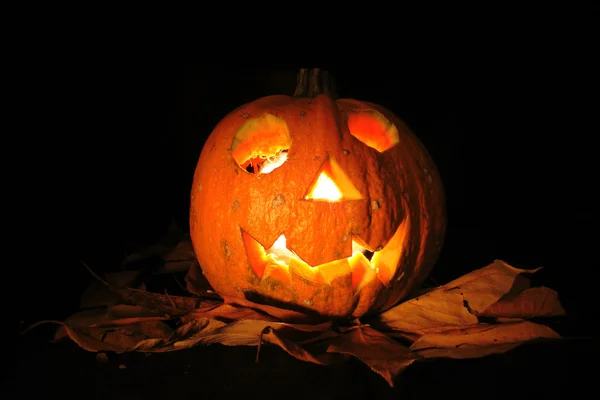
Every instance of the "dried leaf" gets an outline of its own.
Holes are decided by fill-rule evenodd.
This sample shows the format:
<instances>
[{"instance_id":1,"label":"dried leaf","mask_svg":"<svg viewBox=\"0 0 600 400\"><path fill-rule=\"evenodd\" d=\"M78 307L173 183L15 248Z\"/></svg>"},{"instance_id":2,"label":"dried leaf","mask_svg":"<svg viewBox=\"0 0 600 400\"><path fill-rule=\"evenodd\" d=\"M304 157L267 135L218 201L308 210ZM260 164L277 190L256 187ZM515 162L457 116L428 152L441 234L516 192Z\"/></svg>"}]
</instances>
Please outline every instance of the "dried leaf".
<instances>
[{"instance_id":1,"label":"dried leaf","mask_svg":"<svg viewBox=\"0 0 600 400\"><path fill-rule=\"evenodd\" d=\"M147 307L138 305L121 304L117 304L109 307L106 312L106 317L109 319L135 318L146 317L153 317L159 315L157 312Z\"/></svg>"},{"instance_id":2,"label":"dried leaf","mask_svg":"<svg viewBox=\"0 0 600 400\"><path fill-rule=\"evenodd\" d=\"M282 343L286 351L294 351L300 355L299 344L292 340L295 335L291 335L292 331L301 334L301 340L309 342L326 331L331 331L331 324L309 325L295 325L280 323L273 323L272 321L242 320L229 323L208 318L199 318L185 324L178 328L170 337L161 340L151 339L146 339L129 348L128 351L162 352L178 350L189 348L203 344L212 344L217 343L229 346L259 346L261 342L261 335L268 343L269 339L265 339L263 332L272 330L278 333L266 337L273 339L275 344ZM330 356L324 356L325 359L334 359Z\"/></svg>"},{"instance_id":3,"label":"dried leaf","mask_svg":"<svg viewBox=\"0 0 600 400\"><path fill-rule=\"evenodd\" d=\"M337 354L322 352L315 354L308 351L299 344L289 339L283 332L267 327L262 335L262 342L275 344L292 356L300 360L321 365L328 365L344 360Z\"/></svg>"},{"instance_id":4,"label":"dried leaf","mask_svg":"<svg viewBox=\"0 0 600 400\"><path fill-rule=\"evenodd\" d=\"M201 319L197 319L190 322L181 326L175 331L174 335L174 339L179 340L187 339L191 338L200 334L205 334L213 332L227 325L227 323L220 321L207 318L203 318Z\"/></svg>"},{"instance_id":5,"label":"dried leaf","mask_svg":"<svg viewBox=\"0 0 600 400\"><path fill-rule=\"evenodd\" d=\"M348 354L357 357L367 365L375 372L382 376L390 386L393 386L393 379L416 360L416 356L408 348L387 336L368 326L359 326L332 340L326 352Z\"/></svg>"},{"instance_id":6,"label":"dried leaf","mask_svg":"<svg viewBox=\"0 0 600 400\"><path fill-rule=\"evenodd\" d=\"M127 349L128 352L134 351L145 352L160 352L173 351L172 347L170 347L165 339L144 339L135 344Z\"/></svg>"},{"instance_id":7,"label":"dried leaf","mask_svg":"<svg viewBox=\"0 0 600 400\"><path fill-rule=\"evenodd\" d=\"M185 277L187 291L194 294L198 296L203 296L214 293L208 281L204 275L198 263L194 263L189 268Z\"/></svg>"},{"instance_id":8,"label":"dried leaf","mask_svg":"<svg viewBox=\"0 0 600 400\"><path fill-rule=\"evenodd\" d=\"M124 288L137 287L140 282L138 281L143 271L141 270L127 270L123 271L108 273L105 274L105 278L110 287L117 288Z\"/></svg>"},{"instance_id":9,"label":"dried leaf","mask_svg":"<svg viewBox=\"0 0 600 400\"><path fill-rule=\"evenodd\" d=\"M153 317L132 317L128 318L112 319L94 324L90 327L110 327L114 328L125 325L130 325L138 323L154 321L163 321L171 318L165 317L159 317L155 316Z\"/></svg>"},{"instance_id":10,"label":"dried leaf","mask_svg":"<svg viewBox=\"0 0 600 400\"><path fill-rule=\"evenodd\" d=\"M118 291L122 301L129 304L143 306L159 314L173 316L186 314L198 308L203 304L206 306L215 306L223 303L211 300L194 297L174 296L131 289L123 289Z\"/></svg>"},{"instance_id":11,"label":"dried leaf","mask_svg":"<svg viewBox=\"0 0 600 400\"><path fill-rule=\"evenodd\" d=\"M463 276L441 287L445 292L456 291L463 295L471 311L475 313L481 313L487 308L509 293L516 295L529 287L529 280L519 275L526 273L534 273L540 269L527 270L515 268L500 260L495 260L492 264Z\"/></svg>"},{"instance_id":12,"label":"dried leaf","mask_svg":"<svg viewBox=\"0 0 600 400\"><path fill-rule=\"evenodd\" d=\"M255 346L259 345L262 335L264 340L263 332L271 330L276 331L288 341L292 339L300 340L307 340L313 338L326 331L331 330L331 323L327 323L316 325L287 324L285 323L262 320L240 320L227 324L212 319L204 318L197 323L205 323L202 321L210 321L210 325L198 331L184 340L179 340L173 344L174 348L185 348L194 346L200 344L210 344L217 343L229 346Z\"/></svg>"},{"instance_id":13,"label":"dried leaf","mask_svg":"<svg viewBox=\"0 0 600 400\"><path fill-rule=\"evenodd\" d=\"M191 321L181 326L169 337L161 340L151 339L146 339L141 341L128 349L128 351L159 352L164 352L184 349L195 346L199 343L193 339L197 337L211 333L226 325L224 322L206 318Z\"/></svg>"},{"instance_id":14,"label":"dried leaf","mask_svg":"<svg viewBox=\"0 0 600 400\"><path fill-rule=\"evenodd\" d=\"M437 334L428 334L421 337L414 342L409 349L426 358L446 357L451 358L475 358L497 353L503 353L519 345L531 340L541 338L560 338L558 334L548 327L528 321L495 325L487 325L483 324L473 327Z\"/></svg>"},{"instance_id":15,"label":"dried leaf","mask_svg":"<svg viewBox=\"0 0 600 400\"><path fill-rule=\"evenodd\" d=\"M182 321L186 322L193 318L214 318L223 319L231 321L245 319L273 321L278 321L276 318L264 313L252 309L230 304L222 304L217 306L203 309L199 308L194 310L187 315L182 317Z\"/></svg>"},{"instance_id":16,"label":"dried leaf","mask_svg":"<svg viewBox=\"0 0 600 400\"><path fill-rule=\"evenodd\" d=\"M259 310L272 316L282 321L293 323L309 323L315 321L314 317L295 311L283 309L267 305L255 303L245 299L226 295L221 295L221 296L226 304L232 304L252 309Z\"/></svg>"},{"instance_id":17,"label":"dried leaf","mask_svg":"<svg viewBox=\"0 0 600 400\"><path fill-rule=\"evenodd\" d=\"M178 244L164 256L164 265L160 267L157 273L169 273L180 272L189 270L192 264L197 263L195 252L189 234L184 234Z\"/></svg>"},{"instance_id":18,"label":"dried leaf","mask_svg":"<svg viewBox=\"0 0 600 400\"><path fill-rule=\"evenodd\" d=\"M161 321L169 318L152 315L138 315L132 314L128 315L124 313L120 315L111 315L110 308L104 307L93 308L80 311L67 318L63 323L73 328L79 328L116 327L123 325L129 325L142 322L155 321ZM59 329L54 339L57 340L66 333Z\"/></svg>"},{"instance_id":19,"label":"dried leaf","mask_svg":"<svg viewBox=\"0 0 600 400\"><path fill-rule=\"evenodd\" d=\"M80 302L80 308L89 308L101 306L108 306L116 304L119 300L119 296L114 289L136 288L139 290L144 290L143 283L138 281L142 271L136 270L134 271L123 271L105 274L106 282L109 286L98 280L93 281L82 295Z\"/></svg>"},{"instance_id":20,"label":"dried leaf","mask_svg":"<svg viewBox=\"0 0 600 400\"><path fill-rule=\"evenodd\" d=\"M486 308L480 315L488 317L517 318L524 318L524 319L537 317L560 316L565 315L565 311L561 305L556 291L546 287L536 287L527 289L515 297L511 299L502 300Z\"/></svg>"},{"instance_id":21,"label":"dried leaf","mask_svg":"<svg viewBox=\"0 0 600 400\"><path fill-rule=\"evenodd\" d=\"M190 347L200 344L212 344L217 343L229 346L254 346L258 345L262 331L268 326L276 327L283 324L270 321L256 320L241 320L222 326L218 329L209 333L198 335L188 339L174 343L175 348Z\"/></svg>"},{"instance_id":22,"label":"dried leaf","mask_svg":"<svg viewBox=\"0 0 600 400\"><path fill-rule=\"evenodd\" d=\"M86 350L93 352L103 351L124 352L141 341L148 339L163 339L170 336L172 332L171 328L159 321L149 321L124 325L116 329L109 327L85 328L77 328L64 324L64 329L66 333L73 341Z\"/></svg>"},{"instance_id":23,"label":"dried leaf","mask_svg":"<svg viewBox=\"0 0 600 400\"><path fill-rule=\"evenodd\" d=\"M92 326L98 323L108 321L107 315L107 311L108 307L98 307L96 308L83 310L76 313L68 317L64 322L67 325L74 328L87 328Z\"/></svg>"},{"instance_id":24,"label":"dried leaf","mask_svg":"<svg viewBox=\"0 0 600 400\"><path fill-rule=\"evenodd\" d=\"M472 315L464 305L464 298L462 294L455 291L448 292L438 288L423 295L412 299L398 305L393 308L382 313L373 321L379 324L383 324L384 328L406 332L423 334L433 331L452 329L458 326L468 326L477 324L478 320L476 316Z\"/></svg>"},{"instance_id":25,"label":"dried leaf","mask_svg":"<svg viewBox=\"0 0 600 400\"><path fill-rule=\"evenodd\" d=\"M446 285L421 292L419 296L406 301L372 319L373 324L333 328L332 322L317 324L315 316L252 302L243 298L213 295L214 299L204 297L212 293L197 264L191 266L186 277L188 289L202 297L187 297L153 293L122 286L131 280L122 275L103 284L106 289L113 291L124 304L95 300L101 307L80 311L66 320L56 334L57 339L67 336L87 351L121 351L160 352L179 350L199 345L217 343L230 346L259 346L263 343L275 344L294 357L305 361L326 365L354 356L360 359L392 386L394 378L417 359L440 357L461 358L478 357L507 351L525 342L539 338L559 338L549 327L522 320L531 317L565 315L556 293L548 288L529 288L529 281L523 274L537 271L516 269L501 261L496 261L486 267L466 275ZM174 331L159 320L175 318L181 325ZM478 316L494 317L496 325L479 323ZM399 338L414 342L409 349L392 338ZM385 333L378 332L375 327L385 329ZM185 251L185 245L180 243L180 251Z\"/></svg>"}]
</instances>

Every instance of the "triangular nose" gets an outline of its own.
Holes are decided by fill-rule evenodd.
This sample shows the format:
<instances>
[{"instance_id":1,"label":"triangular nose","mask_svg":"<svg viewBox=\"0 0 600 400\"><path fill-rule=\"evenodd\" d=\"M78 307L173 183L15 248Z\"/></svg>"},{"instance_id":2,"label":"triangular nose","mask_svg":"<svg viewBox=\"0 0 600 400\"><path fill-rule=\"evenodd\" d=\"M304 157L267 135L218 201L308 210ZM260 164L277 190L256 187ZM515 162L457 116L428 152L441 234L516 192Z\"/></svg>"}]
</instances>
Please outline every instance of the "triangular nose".
<instances>
[{"instance_id":1,"label":"triangular nose","mask_svg":"<svg viewBox=\"0 0 600 400\"><path fill-rule=\"evenodd\" d=\"M326 159L306 193L304 197L306 200L319 201L334 201L357 200L362 199L362 196L336 161L330 156Z\"/></svg>"}]
</instances>

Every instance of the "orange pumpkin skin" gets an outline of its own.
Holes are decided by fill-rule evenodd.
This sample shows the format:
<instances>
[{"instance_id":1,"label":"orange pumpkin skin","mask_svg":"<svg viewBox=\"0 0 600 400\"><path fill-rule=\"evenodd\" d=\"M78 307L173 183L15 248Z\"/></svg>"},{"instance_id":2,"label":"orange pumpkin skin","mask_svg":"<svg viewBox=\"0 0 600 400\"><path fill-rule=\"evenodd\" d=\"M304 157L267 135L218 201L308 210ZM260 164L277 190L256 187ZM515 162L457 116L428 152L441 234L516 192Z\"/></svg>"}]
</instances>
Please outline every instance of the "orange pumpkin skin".
<instances>
[{"instance_id":1,"label":"orange pumpkin skin","mask_svg":"<svg viewBox=\"0 0 600 400\"><path fill-rule=\"evenodd\" d=\"M321 93L313 98L295 98L281 95L264 97L240 107L220 121L206 141L196 167L191 193L190 234L198 261L204 275L217 293L302 311L310 311L327 318L352 318L384 310L395 304L426 278L438 257L444 237L446 223L443 187L435 165L423 145L400 119L381 106L367 102L345 99L335 100ZM323 168L331 174L330 160L342 170L360 198L335 201L317 201L306 198ZM286 162L271 172L258 175L241 167L239 154L254 147L284 146L279 142L289 140ZM284 266L273 261L266 252L282 234L287 240L286 247L296 254ZM362 253L353 255L353 241L376 253L370 261Z\"/></svg>"}]
</instances>

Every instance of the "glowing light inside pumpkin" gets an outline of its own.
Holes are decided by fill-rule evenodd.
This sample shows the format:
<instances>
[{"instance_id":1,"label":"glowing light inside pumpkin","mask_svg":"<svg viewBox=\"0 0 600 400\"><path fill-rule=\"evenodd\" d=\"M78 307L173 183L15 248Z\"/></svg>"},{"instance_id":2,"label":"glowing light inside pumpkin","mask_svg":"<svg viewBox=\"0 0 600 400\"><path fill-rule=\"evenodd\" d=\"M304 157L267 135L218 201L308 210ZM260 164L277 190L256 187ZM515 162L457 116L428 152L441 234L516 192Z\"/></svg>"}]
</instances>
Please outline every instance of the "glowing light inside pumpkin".
<instances>
[{"instance_id":1,"label":"glowing light inside pumpkin","mask_svg":"<svg viewBox=\"0 0 600 400\"><path fill-rule=\"evenodd\" d=\"M352 243L352 256L354 256L359 253L363 254L363 255L369 251L369 250L362 246L357 243L353 240Z\"/></svg>"},{"instance_id":2,"label":"glowing light inside pumpkin","mask_svg":"<svg viewBox=\"0 0 600 400\"><path fill-rule=\"evenodd\" d=\"M273 257L274 261L281 265L289 265L290 259L292 257L297 257L295 253L290 250L286 247L286 237L282 234L273 244L267 251L267 255L271 255Z\"/></svg>"},{"instance_id":3,"label":"glowing light inside pumpkin","mask_svg":"<svg viewBox=\"0 0 600 400\"><path fill-rule=\"evenodd\" d=\"M306 263L292 250L287 248L287 243L285 235L281 234L268 250L241 228L242 237L250 266L259 279L269 279L289 285L292 274L300 274L302 278L312 282L330 284L338 277L350 275L352 282L352 288L356 292L377 277L386 287L395 276L404 247L409 221L407 217L400 225L394 235L384 247L374 252L369 250L359 237L352 235L352 256L313 266Z\"/></svg>"},{"instance_id":4,"label":"glowing light inside pumpkin","mask_svg":"<svg viewBox=\"0 0 600 400\"><path fill-rule=\"evenodd\" d=\"M278 238L266 252L266 257L271 257L273 261L281 266L289 266L290 260L292 258L301 261L297 254L287 248L287 241L285 235L281 234ZM352 256L347 258L350 260L358 254L365 255L370 251L353 240L352 243ZM370 267L375 269L375 267L369 263Z\"/></svg>"},{"instance_id":5,"label":"glowing light inside pumpkin","mask_svg":"<svg viewBox=\"0 0 600 400\"><path fill-rule=\"evenodd\" d=\"M315 184L312 188L308 195L305 197L306 199L319 200L336 201L342 199L342 193L331 178L327 176L323 171L319 176Z\"/></svg>"},{"instance_id":6,"label":"glowing light inside pumpkin","mask_svg":"<svg viewBox=\"0 0 600 400\"><path fill-rule=\"evenodd\" d=\"M269 173L284 164L287 159L287 153L291 146L291 138L288 127L283 119L269 114L265 114L258 117L248 119L235 134L230 148L232 157L239 167L249 173L257 175Z\"/></svg>"},{"instance_id":7,"label":"glowing light inside pumpkin","mask_svg":"<svg viewBox=\"0 0 600 400\"><path fill-rule=\"evenodd\" d=\"M338 276L348 273L352 274L352 288L357 291L379 274L379 270L364 254L369 251L357 243L352 241L353 254L349 258L334 261L317 266L311 266L306 263L295 253L287 248L286 237L282 233L268 250L262 250L262 255L257 259L251 256L250 259L257 260L257 264L262 266L260 276L270 276L284 282L288 282L292 268L305 279L313 282L330 284ZM257 245L261 247L257 242L247 241L247 250ZM249 236L244 237L248 241Z\"/></svg>"},{"instance_id":8,"label":"glowing light inside pumpkin","mask_svg":"<svg viewBox=\"0 0 600 400\"><path fill-rule=\"evenodd\" d=\"M287 150L281 151L275 155L267 158L262 165L259 172L262 174L266 174L271 172L275 169L279 167L284 164L287 159Z\"/></svg>"},{"instance_id":9,"label":"glowing light inside pumpkin","mask_svg":"<svg viewBox=\"0 0 600 400\"><path fill-rule=\"evenodd\" d=\"M331 202L334 201L342 201L363 199L360 193L356 188L351 180L338 163L329 155L318 172L314 181L304 197L306 200Z\"/></svg>"}]
</instances>

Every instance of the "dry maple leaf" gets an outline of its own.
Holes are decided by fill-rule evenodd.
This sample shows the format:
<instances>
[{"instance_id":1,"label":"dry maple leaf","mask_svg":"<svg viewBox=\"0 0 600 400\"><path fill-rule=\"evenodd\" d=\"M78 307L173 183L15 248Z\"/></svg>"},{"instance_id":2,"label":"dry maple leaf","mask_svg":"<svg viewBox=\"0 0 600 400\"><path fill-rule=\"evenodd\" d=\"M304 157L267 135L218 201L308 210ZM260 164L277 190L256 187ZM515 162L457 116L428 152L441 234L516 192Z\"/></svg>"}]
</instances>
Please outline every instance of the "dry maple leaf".
<instances>
[{"instance_id":1,"label":"dry maple leaf","mask_svg":"<svg viewBox=\"0 0 600 400\"><path fill-rule=\"evenodd\" d=\"M500 300L502 297L508 294L516 294L530 287L530 281L522 274L532 274L540 270L540 268L530 270L520 269L513 267L501 260L495 260L494 262L483 268L476 270L438 288L447 292L456 291L460 293L468 303L469 309L476 313L481 313L488 307Z\"/></svg>"},{"instance_id":2,"label":"dry maple leaf","mask_svg":"<svg viewBox=\"0 0 600 400\"><path fill-rule=\"evenodd\" d=\"M476 358L496 353L503 353L531 340L544 338L551 339L556 339L560 336L548 327L528 321L494 325L483 324L473 327L441 333L423 335L412 344L410 349L422 356L428 358L446 357L451 358Z\"/></svg>"},{"instance_id":3,"label":"dry maple leaf","mask_svg":"<svg viewBox=\"0 0 600 400\"><path fill-rule=\"evenodd\" d=\"M359 326L354 329L349 330L346 334L339 336L331 340L326 352L348 354L358 358L375 372L382 376L390 386L393 386L393 379L414 362L418 356L412 352L406 347L382 333L368 326Z\"/></svg>"},{"instance_id":4,"label":"dry maple leaf","mask_svg":"<svg viewBox=\"0 0 600 400\"><path fill-rule=\"evenodd\" d=\"M530 282L524 275L538 271L518 269L498 260L484 268L474 271L447 284L423 293L363 322L353 321L346 326L336 326L330 321L319 323L306 314L227 296L201 297L173 296L104 283L106 287L116 292L120 303L106 305L77 313L63 322L55 338L68 337L88 351L139 352L164 352L217 343L229 346L257 346L259 351L263 343L276 345L294 357L309 362L327 365L355 356L392 385L395 377L416 360L435 357L469 358L507 351L530 340L559 338L558 334L547 326L523 320L528 318L565 315L556 293L547 288L530 288ZM172 319L181 324L174 331L164 323L164 319ZM199 295L211 294L207 288L191 287ZM404 338L413 344L408 348L392 337Z\"/></svg>"},{"instance_id":5,"label":"dry maple leaf","mask_svg":"<svg viewBox=\"0 0 600 400\"><path fill-rule=\"evenodd\" d=\"M525 319L529 318L555 316L562 316L566 315L565 311L559 301L558 292L546 287L529 288L520 293L515 297L499 301L489 306L478 315L490 317L521 318Z\"/></svg>"}]
</instances>

